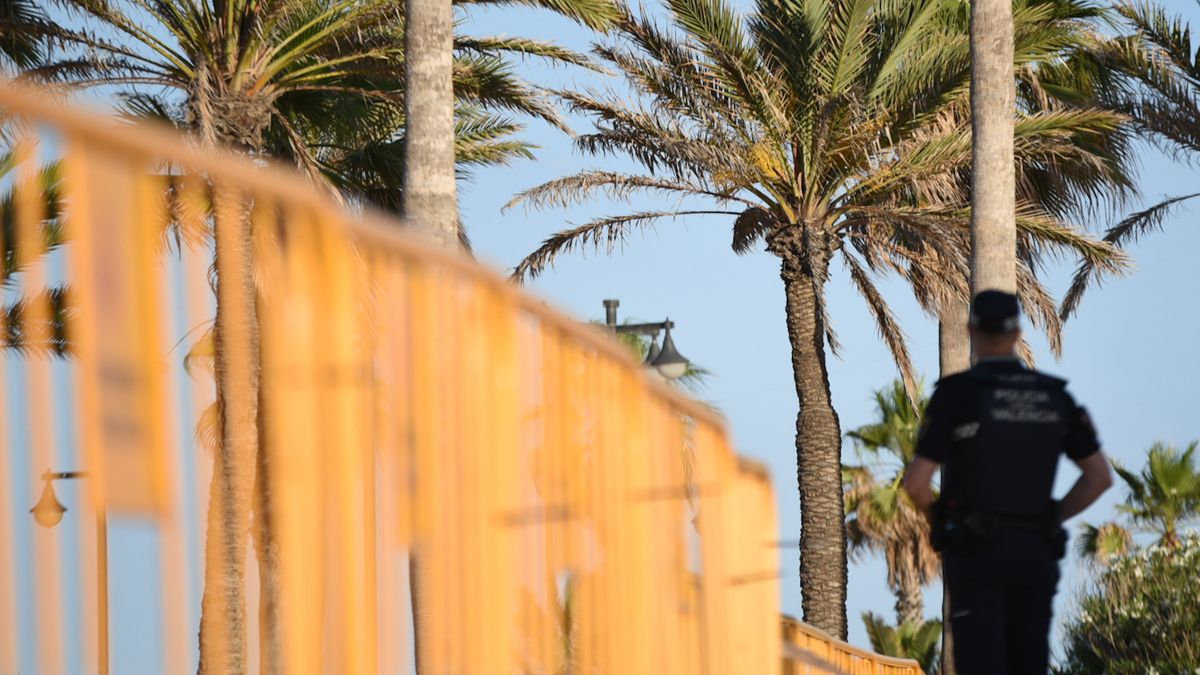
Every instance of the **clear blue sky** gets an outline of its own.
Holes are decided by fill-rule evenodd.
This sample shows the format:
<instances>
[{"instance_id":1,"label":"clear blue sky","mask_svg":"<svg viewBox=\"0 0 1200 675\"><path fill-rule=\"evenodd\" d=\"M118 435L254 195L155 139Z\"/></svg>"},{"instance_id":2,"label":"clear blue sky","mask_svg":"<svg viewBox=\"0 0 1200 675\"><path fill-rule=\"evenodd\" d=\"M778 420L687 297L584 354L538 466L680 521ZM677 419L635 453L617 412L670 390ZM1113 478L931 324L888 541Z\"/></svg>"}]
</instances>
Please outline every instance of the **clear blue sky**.
<instances>
[{"instance_id":1,"label":"clear blue sky","mask_svg":"<svg viewBox=\"0 0 1200 675\"><path fill-rule=\"evenodd\" d=\"M767 463L774 475L783 540L799 538L799 507L795 483L794 422L797 408L783 318L783 296L775 259L762 252L739 258L729 250L730 222L714 217L663 223L655 232L633 236L622 251L567 256L530 288L584 320L602 318L602 298L620 298L622 318L656 320L668 315L677 323L677 345L685 355L714 372L702 397L718 406L727 417L739 452ZM1156 440L1181 443L1200 437L1194 388L1200 369L1194 348L1200 329L1200 306L1193 267L1200 240L1194 210L1182 210L1164 228L1132 249L1138 270L1093 293L1066 329L1066 356L1056 363L1040 340L1035 342L1041 367L1070 379L1074 395L1091 409L1107 451L1129 464L1140 464L1143 451ZM521 161L508 168L478 170L459 196L478 258L499 268L510 268L555 229L629 207L600 201L566 211L500 213L500 208L514 193L586 166L619 170L632 167L623 159L593 160L573 154L568 137L543 123L531 123L525 136L540 147L536 161ZM121 675L159 672L159 651L145 636L156 627L157 566L154 539L143 524L116 521L112 527L113 672ZM833 397L844 431L872 420L871 390L886 384L897 374L864 306L838 270L829 285L830 310L844 346L842 357L829 359ZM584 51L592 38L588 32L544 12L511 8L473 11L464 29L473 33L503 33L553 40ZM937 325L916 307L903 285L886 281L882 287L908 333L916 364L931 383L937 372ZM885 585L882 561L869 559L851 567L849 609L852 643L868 644L858 615L868 610L891 616L893 600ZM1154 151L1143 153L1142 188L1146 201L1194 190L1200 170L1174 164ZM602 86L606 78L576 69L550 69L530 61L521 70L540 84ZM781 554L784 610L798 616L800 605L796 551L790 548ZM1115 489L1083 518L1093 522L1111 517L1121 491ZM1058 599L1067 600L1083 578L1076 565L1068 563ZM1063 290L1074 263L1068 261L1049 270L1053 289ZM37 498L36 487L12 494L19 515ZM29 551L30 522L19 518L17 550ZM1200 18L1192 2L1170 0L1169 8ZM940 594L933 588L927 595L927 615L939 614ZM72 462L67 430L62 430L60 461ZM1075 470L1065 464L1060 474L1060 492L1074 478ZM10 428L9 447L22 448L23 429ZM19 363L9 358L10 386L19 384ZM33 673L31 644L23 652L24 674ZM69 516L63 524L65 541L78 541ZM74 487L60 484L60 498L71 505ZM20 400L8 401L10 420L19 417ZM24 592L19 605L25 618L32 598ZM28 574L29 557L19 556L22 573ZM18 461L13 475L29 475ZM586 129L586 121L575 119L576 129ZM1087 223L1097 231L1109 223Z\"/></svg>"}]
</instances>

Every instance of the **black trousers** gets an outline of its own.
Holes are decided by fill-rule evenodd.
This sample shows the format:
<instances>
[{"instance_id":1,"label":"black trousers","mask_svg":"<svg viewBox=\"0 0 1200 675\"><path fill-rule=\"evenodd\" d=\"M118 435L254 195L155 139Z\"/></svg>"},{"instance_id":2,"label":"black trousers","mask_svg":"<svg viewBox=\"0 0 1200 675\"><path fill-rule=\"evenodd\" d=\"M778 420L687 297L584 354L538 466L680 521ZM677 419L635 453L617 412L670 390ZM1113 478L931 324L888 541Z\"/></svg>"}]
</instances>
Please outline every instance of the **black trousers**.
<instances>
[{"instance_id":1,"label":"black trousers","mask_svg":"<svg viewBox=\"0 0 1200 675\"><path fill-rule=\"evenodd\" d=\"M1050 631L1053 599L1059 578L1058 559L1043 533L1030 529L1000 526L991 541L974 551L946 551L944 558L945 585L950 595L950 619L953 633L955 666L959 675L1041 675L1048 672Z\"/></svg>"}]
</instances>

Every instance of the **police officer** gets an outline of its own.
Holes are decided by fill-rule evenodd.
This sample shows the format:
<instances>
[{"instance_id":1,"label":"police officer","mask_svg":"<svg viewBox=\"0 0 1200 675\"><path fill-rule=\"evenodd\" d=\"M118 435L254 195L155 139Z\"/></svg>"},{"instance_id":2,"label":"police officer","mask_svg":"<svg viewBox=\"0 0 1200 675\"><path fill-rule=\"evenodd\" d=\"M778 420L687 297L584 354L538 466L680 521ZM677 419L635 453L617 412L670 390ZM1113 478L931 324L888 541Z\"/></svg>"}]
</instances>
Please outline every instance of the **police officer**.
<instances>
[{"instance_id":1,"label":"police officer","mask_svg":"<svg viewBox=\"0 0 1200 675\"><path fill-rule=\"evenodd\" d=\"M1009 293L987 289L972 300L968 329L977 363L969 371L944 378L938 384L925 413L914 460L906 471L904 486L916 506L930 519L933 545L943 552L945 587L949 593L955 667L961 675L1047 673L1052 603L1059 577L1058 560L1065 554L1066 534L1060 523L1089 507L1113 482L1088 415L1065 390L1065 381L1025 368L1014 353L1020 335L1017 298ZM1052 490L1060 454L1071 459L1083 472L1062 501L1052 501ZM938 467L942 467L941 494L935 505L931 480Z\"/></svg>"}]
</instances>

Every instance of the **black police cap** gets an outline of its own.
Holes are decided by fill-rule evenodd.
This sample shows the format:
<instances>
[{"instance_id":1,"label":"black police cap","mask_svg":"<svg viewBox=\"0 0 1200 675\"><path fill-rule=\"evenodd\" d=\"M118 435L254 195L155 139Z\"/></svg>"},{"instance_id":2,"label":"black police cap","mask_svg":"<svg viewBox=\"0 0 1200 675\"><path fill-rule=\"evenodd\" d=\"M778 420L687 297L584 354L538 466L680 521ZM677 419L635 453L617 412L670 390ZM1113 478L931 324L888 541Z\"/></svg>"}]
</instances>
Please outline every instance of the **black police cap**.
<instances>
[{"instance_id":1,"label":"black police cap","mask_svg":"<svg viewBox=\"0 0 1200 675\"><path fill-rule=\"evenodd\" d=\"M971 303L969 321L970 325L987 333L1000 334L1011 333L1019 328L1019 305L1017 297L1013 294L997 290L987 290L978 292Z\"/></svg>"}]
</instances>

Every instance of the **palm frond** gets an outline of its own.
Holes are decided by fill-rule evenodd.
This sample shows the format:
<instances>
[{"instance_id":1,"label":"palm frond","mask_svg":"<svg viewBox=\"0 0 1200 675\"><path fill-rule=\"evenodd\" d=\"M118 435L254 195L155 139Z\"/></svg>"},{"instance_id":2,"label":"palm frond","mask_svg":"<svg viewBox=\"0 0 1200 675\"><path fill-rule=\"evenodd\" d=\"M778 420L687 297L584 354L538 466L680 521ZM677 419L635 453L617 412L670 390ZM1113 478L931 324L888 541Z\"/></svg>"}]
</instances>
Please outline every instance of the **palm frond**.
<instances>
[{"instance_id":1,"label":"palm frond","mask_svg":"<svg viewBox=\"0 0 1200 675\"><path fill-rule=\"evenodd\" d=\"M520 5L553 11L595 30L606 31L624 16L619 5L611 0L461 0L466 5Z\"/></svg>"},{"instance_id":2,"label":"palm frond","mask_svg":"<svg viewBox=\"0 0 1200 675\"><path fill-rule=\"evenodd\" d=\"M737 212L714 210L681 210L677 211L650 211L599 219L556 233L545 240L539 248L522 260L514 270L512 277L517 281L536 278L561 255L576 250L590 247L610 253L624 242L631 230L647 228L664 219L674 219L686 216L709 215L738 215Z\"/></svg>"},{"instance_id":3,"label":"palm frond","mask_svg":"<svg viewBox=\"0 0 1200 675\"><path fill-rule=\"evenodd\" d=\"M507 210L524 203L526 209L557 208L566 208L585 201L600 192L612 200L627 201L638 192L661 192L689 196L711 197L718 202L736 202L744 204L752 204L747 200L740 198L729 192L717 192L703 185L681 180L673 180L603 171L585 171L574 175L550 181L517 194L502 209Z\"/></svg>"},{"instance_id":4,"label":"palm frond","mask_svg":"<svg viewBox=\"0 0 1200 675\"><path fill-rule=\"evenodd\" d=\"M1076 554L1083 560L1101 565L1106 565L1113 559L1129 552L1133 546L1132 534L1126 529L1115 523L1105 523L1098 527L1085 523L1076 542Z\"/></svg>"},{"instance_id":5,"label":"palm frond","mask_svg":"<svg viewBox=\"0 0 1200 675\"><path fill-rule=\"evenodd\" d=\"M852 255L845 255L841 257L849 269L851 281L865 301L868 309L875 321L877 329L887 345L900 372L904 387L911 402L915 406L920 394L918 387L918 382L906 344L906 337L899 325L893 312L860 263Z\"/></svg>"},{"instance_id":6,"label":"palm frond","mask_svg":"<svg viewBox=\"0 0 1200 675\"><path fill-rule=\"evenodd\" d=\"M526 38L505 36L487 36L483 37L465 36L455 36L455 48L462 53L475 53L482 56L500 56L505 54L523 57L539 58L552 65L573 65L603 74L609 74L606 70L587 55L568 49L554 43Z\"/></svg>"},{"instance_id":7,"label":"palm frond","mask_svg":"<svg viewBox=\"0 0 1200 675\"><path fill-rule=\"evenodd\" d=\"M1161 228L1167 218L1181 203L1200 196L1199 192L1166 199L1148 208L1130 215L1106 232L1103 241L1111 246L1120 247L1133 242L1147 233ZM1076 312L1089 285L1100 283L1106 271L1095 262L1085 259L1079 265L1059 310L1060 316L1065 320Z\"/></svg>"},{"instance_id":8,"label":"palm frond","mask_svg":"<svg viewBox=\"0 0 1200 675\"><path fill-rule=\"evenodd\" d=\"M17 180L0 198L0 289L7 287L16 274L37 255L43 255L52 252L65 243L65 232L62 219L63 208L62 197L62 166L57 162L38 168L31 182ZM33 230L40 240L35 242L24 241L28 232L18 226L18 200L22 192L32 190L38 203L36 205L41 217ZM8 173L15 168L16 156L14 150L0 154L0 179L6 178Z\"/></svg>"},{"instance_id":9,"label":"palm frond","mask_svg":"<svg viewBox=\"0 0 1200 675\"><path fill-rule=\"evenodd\" d=\"M1063 345L1062 322L1057 312L1056 301L1024 260L1017 263L1018 297L1032 326L1041 330L1046 336L1052 353L1057 357L1061 357Z\"/></svg>"},{"instance_id":10,"label":"palm frond","mask_svg":"<svg viewBox=\"0 0 1200 675\"><path fill-rule=\"evenodd\" d=\"M15 71L26 70L40 63L46 56L48 46L46 37L53 29L41 6L28 0L0 0L0 73L8 69L4 66L11 64Z\"/></svg>"},{"instance_id":11,"label":"palm frond","mask_svg":"<svg viewBox=\"0 0 1200 675\"><path fill-rule=\"evenodd\" d=\"M454 69L455 87L455 96L461 100L490 108L498 108L539 118L564 131L570 130L547 97L530 87L516 76L510 65L497 57L462 55L456 60Z\"/></svg>"},{"instance_id":12,"label":"palm frond","mask_svg":"<svg viewBox=\"0 0 1200 675\"><path fill-rule=\"evenodd\" d=\"M49 356L64 358L69 355L71 345L68 328L72 315L69 303L69 289L65 286L55 286L17 299L6 306L0 306L0 351L43 357Z\"/></svg>"},{"instance_id":13,"label":"palm frond","mask_svg":"<svg viewBox=\"0 0 1200 675\"><path fill-rule=\"evenodd\" d=\"M756 206L751 206L737 216L734 222L731 249L738 254L745 254L750 252L756 244L764 239L777 223L768 211Z\"/></svg>"}]
</instances>

